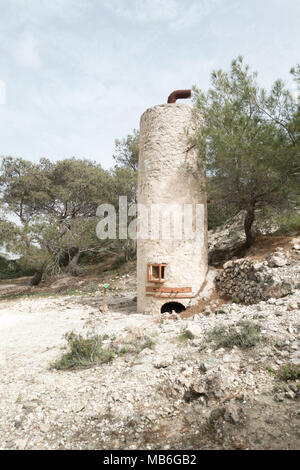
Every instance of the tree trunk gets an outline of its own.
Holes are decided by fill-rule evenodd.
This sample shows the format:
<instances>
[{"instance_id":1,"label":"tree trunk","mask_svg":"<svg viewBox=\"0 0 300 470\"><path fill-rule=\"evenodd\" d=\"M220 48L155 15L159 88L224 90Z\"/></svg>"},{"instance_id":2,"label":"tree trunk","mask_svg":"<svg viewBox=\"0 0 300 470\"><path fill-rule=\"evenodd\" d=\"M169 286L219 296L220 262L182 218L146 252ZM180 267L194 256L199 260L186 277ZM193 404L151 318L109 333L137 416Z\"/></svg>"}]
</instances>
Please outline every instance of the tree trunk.
<instances>
[{"instance_id":1,"label":"tree trunk","mask_svg":"<svg viewBox=\"0 0 300 470\"><path fill-rule=\"evenodd\" d=\"M71 274L76 275L78 274L78 263L80 255L81 254L79 248L77 248L75 253L69 263L67 267L67 272L68 270Z\"/></svg>"},{"instance_id":2,"label":"tree trunk","mask_svg":"<svg viewBox=\"0 0 300 470\"><path fill-rule=\"evenodd\" d=\"M123 249L124 251L125 261L127 262L130 260L136 249L136 245L134 240L127 240L124 245Z\"/></svg>"},{"instance_id":3,"label":"tree trunk","mask_svg":"<svg viewBox=\"0 0 300 470\"><path fill-rule=\"evenodd\" d=\"M43 267L38 270L37 270L33 276L30 281L30 285L32 286L36 286L41 282L44 271L45 268Z\"/></svg>"},{"instance_id":4,"label":"tree trunk","mask_svg":"<svg viewBox=\"0 0 300 470\"><path fill-rule=\"evenodd\" d=\"M77 248L75 253L70 261L68 266L71 267L76 267L78 263L80 255L80 250Z\"/></svg>"},{"instance_id":5,"label":"tree trunk","mask_svg":"<svg viewBox=\"0 0 300 470\"><path fill-rule=\"evenodd\" d=\"M255 219L255 208L254 206L250 206L247 210L247 211L244 222L244 227L246 238L246 247L248 248L253 244L255 237L255 236L252 230L252 225Z\"/></svg>"}]
</instances>

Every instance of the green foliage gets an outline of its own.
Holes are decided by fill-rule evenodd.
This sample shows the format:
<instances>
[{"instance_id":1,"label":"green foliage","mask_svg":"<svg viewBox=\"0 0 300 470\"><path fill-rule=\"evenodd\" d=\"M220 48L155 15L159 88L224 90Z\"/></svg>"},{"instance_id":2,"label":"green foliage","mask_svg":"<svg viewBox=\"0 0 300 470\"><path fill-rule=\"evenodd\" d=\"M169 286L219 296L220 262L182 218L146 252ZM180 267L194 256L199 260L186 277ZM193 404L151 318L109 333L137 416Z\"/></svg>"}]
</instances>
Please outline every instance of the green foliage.
<instances>
[{"instance_id":1,"label":"green foliage","mask_svg":"<svg viewBox=\"0 0 300 470\"><path fill-rule=\"evenodd\" d=\"M116 162L117 167L123 167L131 169L135 172L137 170L138 166L139 142L139 132L134 128L133 134L129 134L124 140L124 138L120 140L118 139L115 140L115 151L114 158Z\"/></svg>"},{"instance_id":2,"label":"green foliage","mask_svg":"<svg viewBox=\"0 0 300 470\"><path fill-rule=\"evenodd\" d=\"M295 380L296 380L300 378L300 367L296 365L292 364L288 364L283 366L277 371L277 377L284 381Z\"/></svg>"},{"instance_id":3,"label":"green foliage","mask_svg":"<svg viewBox=\"0 0 300 470\"><path fill-rule=\"evenodd\" d=\"M262 340L260 333L260 326L250 321L240 321L237 326L233 326L227 327L224 326L216 327L208 334L208 341L213 342L216 349L222 348L227 348L231 349L235 346L241 349L245 349L253 347Z\"/></svg>"},{"instance_id":4,"label":"green foliage","mask_svg":"<svg viewBox=\"0 0 300 470\"><path fill-rule=\"evenodd\" d=\"M0 279L8 279L12 277L15 270L15 268L13 264L5 258L1 256L0 257Z\"/></svg>"},{"instance_id":5,"label":"green foliage","mask_svg":"<svg viewBox=\"0 0 300 470\"><path fill-rule=\"evenodd\" d=\"M231 69L228 73L221 70L213 71L211 76L212 87L205 93L194 87L194 97L196 105L204 115L206 126L192 141L200 150L199 154L203 155L206 147L206 164L208 177L208 197L213 203L211 211L214 215L213 224L223 221L221 215L225 207L228 214L233 214L240 210L246 210L245 227L246 238L249 245L253 242L252 224L255 217L255 211L265 206L282 207L294 206L299 196L300 153L299 148L299 108L296 101L280 80L276 81L269 94L257 85L257 73L251 73L249 67L243 63L243 59L239 57L231 63Z\"/></svg>"},{"instance_id":6,"label":"green foliage","mask_svg":"<svg viewBox=\"0 0 300 470\"><path fill-rule=\"evenodd\" d=\"M25 270L41 270L45 275L57 273L64 269L75 275L80 272L79 259L82 254L94 254L94 257L105 255L119 255L127 260L135 255L135 240L99 240L96 235L96 226L100 219L96 215L97 207L103 203L111 203L118 209L118 195L127 196L129 204L136 201L136 171L127 166L116 166L114 170L106 171L99 164L86 160L72 158L53 163L46 159L41 159L39 163L35 164L19 158L6 157L2 159L0 170L0 209L4 209L6 214L17 216L20 223L16 225L6 220L0 220L0 243L5 242L8 250L12 246L13 252L20 255Z\"/></svg>"},{"instance_id":7,"label":"green foliage","mask_svg":"<svg viewBox=\"0 0 300 470\"><path fill-rule=\"evenodd\" d=\"M41 166L19 158L6 157L2 159L0 171L1 200L2 206L6 208L15 215L24 223L29 220L36 212L39 205L47 199L47 193L50 189L51 184L47 174L43 173Z\"/></svg>"},{"instance_id":8,"label":"green foliage","mask_svg":"<svg viewBox=\"0 0 300 470\"><path fill-rule=\"evenodd\" d=\"M271 375L276 376L276 370L274 370L269 364L268 366L267 364L266 369Z\"/></svg>"},{"instance_id":9,"label":"green foliage","mask_svg":"<svg viewBox=\"0 0 300 470\"><path fill-rule=\"evenodd\" d=\"M16 230L16 228L15 224L9 221L0 218L0 243L4 244L8 246L14 237L14 234Z\"/></svg>"},{"instance_id":10,"label":"green foliage","mask_svg":"<svg viewBox=\"0 0 300 470\"><path fill-rule=\"evenodd\" d=\"M180 332L179 337L178 335L178 340L181 342L187 342L190 337L187 331L186 327L183 327Z\"/></svg>"},{"instance_id":11,"label":"green foliage","mask_svg":"<svg viewBox=\"0 0 300 470\"><path fill-rule=\"evenodd\" d=\"M65 334L65 337L68 343L69 351L51 365L51 367L60 370L64 369L85 368L98 364L111 362L114 359L115 355L114 351L107 348L103 347L103 337L96 335L92 335L85 338L81 335L78 335L73 332Z\"/></svg>"},{"instance_id":12,"label":"green foliage","mask_svg":"<svg viewBox=\"0 0 300 470\"><path fill-rule=\"evenodd\" d=\"M275 220L279 224L279 228L277 232L275 233L280 234L288 235L292 236L297 235L300 229L300 214L294 212L294 213L285 214L281 214L277 216Z\"/></svg>"},{"instance_id":13,"label":"green foliage","mask_svg":"<svg viewBox=\"0 0 300 470\"><path fill-rule=\"evenodd\" d=\"M65 335L68 344L69 350L68 352L62 355L62 357L54 362L51 367L59 370L63 369L86 368L97 364L108 363L112 361L117 357L129 353L138 354L146 348L153 349L155 345L155 341L151 337L147 336L143 337L135 342L126 343L122 344L120 348L112 342L108 345L103 346L103 341L109 337L106 335L101 336L94 334L90 334L85 337L71 332Z\"/></svg>"},{"instance_id":14,"label":"green foliage","mask_svg":"<svg viewBox=\"0 0 300 470\"><path fill-rule=\"evenodd\" d=\"M126 196L128 200L128 204L136 202L137 182L137 172L129 167L116 167L111 173L112 176L110 190L110 201L118 208L119 199L119 195Z\"/></svg>"},{"instance_id":15,"label":"green foliage","mask_svg":"<svg viewBox=\"0 0 300 470\"><path fill-rule=\"evenodd\" d=\"M137 202L137 173L138 165L139 143L139 132L134 129L132 134L121 140L117 139L115 141L115 150L114 159L116 164L112 172L112 186L111 188L112 202L116 208L119 208L119 195L127 196L128 207ZM127 240L116 240L114 244L115 253L119 253L119 262L122 263L122 260L126 261L134 259L136 254L136 241L129 237ZM128 223L130 223L136 216L128 217Z\"/></svg>"},{"instance_id":16,"label":"green foliage","mask_svg":"<svg viewBox=\"0 0 300 470\"><path fill-rule=\"evenodd\" d=\"M226 222L235 215L233 208L224 201L221 196L216 196L216 193L214 193L214 199L210 199L210 195L217 191L213 186L213 181L210 181L209 176L207 179L207 189L209 202L207 206L208 230L214 229L220 226Z\"/></svg>"},{"instance_id":17,"label":"green foliage","mask_svg":"<svg viewBox=\"0 0 300 470\"><path fill-rule=\"evenodd\" d=\"M234 294L232 297L232 303L237 303L237 304L241 302L239 298Z\"/></svg>"},{"instance_id":18,"label":"green foliage","mask_svg":"<svg viewBox=\"0 0 300 470\"><path fill-rule=\"evenodd\" d=\"M46 292L32 291L28 292L28 291L17 293L10 293L0 296L3 298L10 299L31 298L43 298L54 297L56 298L62 296L80 296L82 295L82 291L75 289L66 288L66 290L63 290L58 293L56 292Z\"/></svg>"},{"instance_id":19,"label":"green foliage","mask_svg":"<svg viewBox=\"0 0 300 470\"><path fill-rule=\"evenodd\" d=\"M118 349L118 353L119 355L123 355L129 353L139 354L141 352L146 348L150 349L154 349L156 343L154 339L149 336L145 336L133 342L127 343L122 344L120 348Z\"/></svg>"},{"instance_id":20,"label":"green foliage","mask_svg":"<svg viewBox=\"0 0 300 470\"><path fill-rule=\"evenodd\" d=\"M26 276L30 276L34 274L34 270L29 267L24 266L20 260L8 260L4 257L0 255L0 279L14 279L20 277Z\"/></svg>"},{"instance_id":21,"label":"green foliage","mask_svg":"<svg viewBox=\"0 0 300 470\"><path fill-rule=\"evenodd\" d=\"M108 202L109 192L112 176L108 171L102 169L100 165L86 160L67 159L53 163L46 159L41 159L38 164L33 164L24 160L5 157L2 161L0 172L1 194L1 204L8 213L18 216L22 226L15 226L14 235L14 251L21 254L25 261L37 267L47 267L51 272L57 270L64 252L71 256L72 251L78 252L98 249L100 245L95 233L96 219L96 207L103 202Z\"/></svg>"},{"instance_id":22,"label":"green foliage","mask_svg":"<svg viewBox=\"0 0 300 470\"><path fill-rule=\"evenodd\" d=\"M149 336L145 336L143 339L142 343L138 346L138 352L140 352L145 349L147 348L149 349L153 349L156 343L154 339Z\"/></svg>"}]
</instances>

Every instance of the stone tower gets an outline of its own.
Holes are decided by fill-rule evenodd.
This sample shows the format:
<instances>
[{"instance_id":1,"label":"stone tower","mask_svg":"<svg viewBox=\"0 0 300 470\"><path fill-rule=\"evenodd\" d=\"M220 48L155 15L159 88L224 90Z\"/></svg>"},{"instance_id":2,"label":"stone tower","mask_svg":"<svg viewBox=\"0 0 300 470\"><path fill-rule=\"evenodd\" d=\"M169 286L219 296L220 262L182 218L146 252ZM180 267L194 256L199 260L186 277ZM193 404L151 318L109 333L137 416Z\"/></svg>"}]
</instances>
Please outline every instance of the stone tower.
<instances>
[{"instance_id":1,"label":"stone tower","mask_svg":"<svg viewBox=\"0 0 300 470\"><path fill-rule=\"evenodd\" d=\"M205 175L204 163L201 167L198 151L190 142L190 136L203 125L203 119L197 110L186 104L176 103L176 99L167 104L155 106L145 111L140 120L140 141L138 191L137 265L137 280L138 284L137 311L153 314L168 311L179 312L196 302L207 273L207 240L206 195L204 191Z\"/></svg>"}]
</instances>

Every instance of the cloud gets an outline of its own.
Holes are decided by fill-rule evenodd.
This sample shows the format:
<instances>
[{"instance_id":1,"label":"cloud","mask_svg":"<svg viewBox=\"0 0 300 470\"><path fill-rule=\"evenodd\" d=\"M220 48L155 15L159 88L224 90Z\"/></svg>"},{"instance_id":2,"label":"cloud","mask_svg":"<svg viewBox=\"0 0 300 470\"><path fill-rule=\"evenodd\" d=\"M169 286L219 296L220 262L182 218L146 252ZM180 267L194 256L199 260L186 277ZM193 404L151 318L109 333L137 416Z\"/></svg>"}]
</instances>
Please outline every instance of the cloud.
<instances>
[{"instance_id":1,"label":"cloud","mask_svg":"<svg viewBox=\"0 0 300 470\"><path fill-rule=\"evenodd\" d=\"M2 80L0 80L0 105L4 105L6 102L6 83Z\"/></svg>"},{"instance_id":2,"label":"cloud","mask_svg":"<svg viewBox=\"0 0 300 470\"><path fill-rule=\"evenodd\" d=\"M111 166L114 140L128 134L139 125L139 118L146 108L166 101L169 94L176 88L187 88L194 84L205 90L208 86L211 68L228 68L233 57L241 53L254 69L259 71L259 79L265 87L287 70L298 61L299 42L296 0L252 0L251 6L239 0L11 0L0 0L1 14L0 47L0 77L7 85L7 104L0 106L0 118L3 124L0 128L0 154L20 155L29 159L37 159L44 156L56 159L72 155L86 156L97 159L106 166Z\"/></svg>"},{"instance_id":3,"label":"cloud","mask_svg":"<svg viewBox=\"0 0 300 470\"><path fill-rule=\"evenodd\" d=\"M104 3L106 8L116 15L124 19L142 22L155 22L175 18L179 15L182 8L177 0L142 0L144 1L136 0L128 0L125 2L122 0L105 0Z\"/></svg>"},{"instance_id":4,"label":"cloud","mask_svg":"<svg viewBox=\"0 0 300 470\"><path fill-rule=\"evenodd\" d=\"M190 2L185 6L182 9L180 13L171 23L171 27L175 30L182 30L190 28L198 24L203 20L215 10L223 3L222 0L201 0L197 2Z\"/></svg>"},{"instance_id":5,"label":"cloud","mask_svg":"<svg viewBox=\"0 0 300 470\"><path fill-rule=\"evenodd\" d=\"M39 53L37 40L32 36L32 34L27 32L22 35L15 45L13 50L13 54L17 64L22 66L31 68L35 68L35 69L40 67L42 62Z\"/></svg>"},{"instance_id":6,"label":"cloud","mask_svg":"<svg viewBox=\"0 0 300 470\"><path fill-rule=\"evenodd\" d=\"M105 7L115 15L125 20L131 20L135 22L148 23L167 22L172 30L179 30L186 29L196 24L203 19L219 6L224 3L224 0L148 0L127 0L126 3L122 0L105 0Z\"/></svg>"}]
</instances>

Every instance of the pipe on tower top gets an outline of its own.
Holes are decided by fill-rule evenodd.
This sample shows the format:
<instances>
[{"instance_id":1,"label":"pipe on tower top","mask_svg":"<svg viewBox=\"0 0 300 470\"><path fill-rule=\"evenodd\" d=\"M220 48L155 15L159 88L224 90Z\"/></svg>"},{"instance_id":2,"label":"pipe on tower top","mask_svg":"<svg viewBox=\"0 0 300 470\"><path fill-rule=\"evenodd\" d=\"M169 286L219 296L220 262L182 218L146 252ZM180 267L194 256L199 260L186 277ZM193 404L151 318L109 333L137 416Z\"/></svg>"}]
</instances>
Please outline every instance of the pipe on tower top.
<instances>
[{"instance_id":1,"label":"pipe on tower top","mask_svg":"<svg viewBox=\"0 0 300 470\"><path fill-rule=\"evenodd\" d=\"M183 90L176 90L171 93L168 98L168 103L176 103L176 100L179 99L187 99L191 97L191 91L190 89L187 89Z\"/></svg>"}]
</instances>

